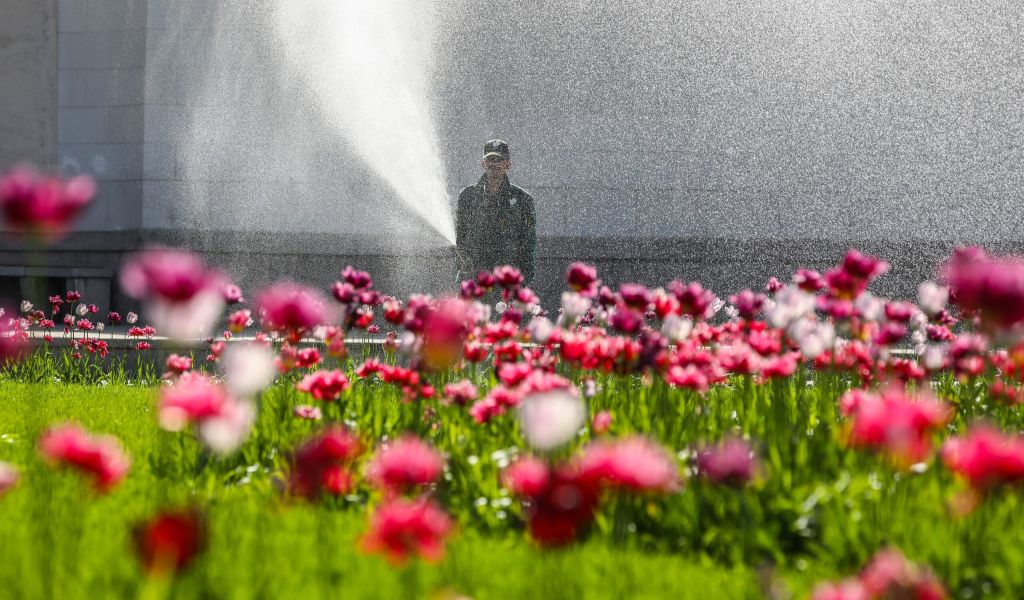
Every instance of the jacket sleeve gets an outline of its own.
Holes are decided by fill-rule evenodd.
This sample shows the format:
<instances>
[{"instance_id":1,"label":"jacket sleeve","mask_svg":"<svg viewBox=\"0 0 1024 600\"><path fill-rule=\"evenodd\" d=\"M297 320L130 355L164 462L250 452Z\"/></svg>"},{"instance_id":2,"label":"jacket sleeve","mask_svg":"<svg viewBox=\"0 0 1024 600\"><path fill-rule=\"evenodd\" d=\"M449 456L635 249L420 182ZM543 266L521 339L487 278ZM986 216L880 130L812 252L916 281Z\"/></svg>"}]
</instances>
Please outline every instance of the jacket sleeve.
<instances>
[{"instance_id":1,"label":"jacket sleeve","mask_svg":"<svg viewBox=\"0 0 1024 600\"><path fill-rule=\"evenodd\" d=\"M527 194L525 203L526 215L525 238L523 251L525 255L523 258L524 279L526 284L530 284L534 277L536 266L536 216L533 198Z\"/></svg>"},{"instance_id":2,"label":"jacket sleeve","mask_svg":"<svg viewBox=\"0 0 1024 600\"><path fill-rule=\"evenodd\" d=\"M456 212L456 270L456 284L460 283L460 279L466 278L470 265L468 259L466 243L470 225L468 211L469 211L467 190L462 190L457 201Z\"/></svg>"}]
</instances>

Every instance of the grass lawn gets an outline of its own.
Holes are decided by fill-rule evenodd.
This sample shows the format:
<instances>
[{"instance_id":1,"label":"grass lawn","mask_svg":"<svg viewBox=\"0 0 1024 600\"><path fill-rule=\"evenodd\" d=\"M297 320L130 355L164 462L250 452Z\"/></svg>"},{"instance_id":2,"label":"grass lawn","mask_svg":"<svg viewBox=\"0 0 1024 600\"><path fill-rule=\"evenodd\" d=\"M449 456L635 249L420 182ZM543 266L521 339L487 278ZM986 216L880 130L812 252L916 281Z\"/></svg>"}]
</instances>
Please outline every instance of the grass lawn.
<instances>
[{"instance_id":1,"label":"grass lawn","mask_svg":"<svg viewBox=\"0 0 1024 600\"><path fill-rule=\"evenodd\" d=\"M638 499L608 500L585 540L562 550L541 550L525 535L518 504L500 487L499 472L522 442L512 413L485 425L475 424L460 406L438 406L433 424L422 421L391 385L357 380L341 402L324 406L326 420L346 420L371 448L382 436L412 429L446 454L448 467L435 495L458 526L442 561L397 567L358 548L376 493L360 485L348 496L312 503L282 495L289 451L321 426L291 417L291 406L310 401L284 382L263 393L257 425L239 453L220 459L206 456L189 433L160 430L155 413L157 389L115 385L98 386L0 382L0 458L21 469L21 484L0 500L0 588L17 598L190 597L515 598L714 598L807 597L816 580L854 574L879 548L895 544L911 559L929 565L956 597L1021 597L1024 593L1024 512L1016 493L998 493L966 517L953 518L947 506L963 488L935 459L909 473L893 470L876 456L842 447L835 410L839 382L823 379L809 388L797 376L758 387L738 378L704 397L629 377L600 377L590 410L610 409L615 416L614 435L644 430L678 453L685 474L692 445L740 429L758 440L763 472L754 484L744 489L723 488L689 477L678 494ZM131 527L164 506L198 505L205 515L209 539L207 550L171 584L144 578L132 551ZM36 451L36 439L48 423L75 420L92 432L116 434L133 460L125 482L108 494L98 494L76 473L47 467ZM1021 429L1016 412L989 409L985 414L1005 429ZM961 404L973 392L947 384L940 393ZM950 427L962 429L969 413L963 409ZM786 414L763 409L786 405Z\"/></svg>"}]
</instances>

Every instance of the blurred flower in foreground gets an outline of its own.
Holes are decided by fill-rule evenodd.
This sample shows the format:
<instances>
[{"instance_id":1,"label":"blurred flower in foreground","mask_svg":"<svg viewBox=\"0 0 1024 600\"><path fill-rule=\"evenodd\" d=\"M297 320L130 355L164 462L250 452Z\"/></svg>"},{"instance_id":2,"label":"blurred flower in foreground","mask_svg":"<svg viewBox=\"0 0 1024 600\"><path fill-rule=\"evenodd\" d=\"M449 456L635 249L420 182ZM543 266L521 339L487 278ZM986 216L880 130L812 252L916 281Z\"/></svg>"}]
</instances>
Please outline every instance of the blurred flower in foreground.
<instances>
[{"instance_id":1,"label":"blurred flower in foreground","mask_svg":"<svg viewBox=\"0 0 1024 600\"><path fill-rule=\"evenodd\" d=\"M523 434L529 445L540 450L551 450L566 443L575 437L585 421L587 416L586 407L575 388L560 388L526 395L522 398L518 408L518 412Z\"/></svg>"},{"instance_id":2,"label":"blurred flower in foreground","mask_svg":"<svg viewBox=\"0 0 1024 600\"><path fill-rule=\"evenodd\" d=\"M909 561L896 548L888 548L878 552L857 578L850 578L838 583L828 582L819 584L812 595L812 600L879 600L898 599L919 600L942 600L947 598L944 588L929 570Z\"/></svg>"},{"instance_id":3,"label":"blurred flower in foreground","mask_svg":"<svg viewBox=\"0 0 1024 600\"><path fill-rule=\"evenodd\" d=\"M274 357L269 349L255 343L233 343L224 352L221 362L225 377L225 385L229 393L236 397L243 398L251 398L263 390L273 382L277 372L274 361Z\"/></svg>"},{"instance_id":4,"label":"blurred flower in foreground","mask_svg":"<svg viewBox=\"0 0 1024 600\"><path fill-rule=\"evenodd\" d=\"M592 523L600 498L601 487L598 481L583 475L578 469L566 465L554 467L539 459L531 457L522 457L502 472L502 484L514 495L524 500L524 513L531 538L539 544L548 547L568 544L578 538Z\"/></svg>"},{"instance_id":5,"label":"blurred flower in foreground","mask_svg":"<svg viewBox=\"0 0 1024 600\"><path fill-rule=\"evenodd\" d=\"M839 399L840 411L851 418L844 433L847 444L856 448L866 448L885 452L897 467L905 469L927 458L930 452L932 435L952 417L952 408L940 401L924 393L913 397L900 387L892 387L878 394L855 390L848 392Z\"/></svg>"},{"instance_id":6,"label":"blurred flower in foreground","mask_svg":"<svg viewBox=\"0 0 1024 600\"><path fill-rule=\"evenodd\" d=\"M943 277L949 283L950 298L961 310L978 314L983 329L991 333L1004 334L1010 333L1019 338L1020 327L1024 325L1024 259L1013 257L990 257L979 247L957 249L941 270Z\"/></svg>"},{"instance_id":7,"label":"blurred flower in foreground","mask_svg":"<svg viewBox=\"0 0 1024 600\"><path fill-rule=\"evenodd\" d=\"M134 547L144 571L151 575L161 575L179 572L187 567L206 545L206 533L203 518L195 508L176 511L167 511L159 513L147 521L139 524L133 530Z\"/></svg>"},{"instance_id":8,"label":"blurred flower in foreground","mask_svg":"<svg viewBox=\"0 0 1024 600\"><path fill-rule=\"evenodd\" d=\"M632 436L620 440L595 442L587 446L578 464L581 473L584 478L601 482L613 488L635 492L673 492L679 487L677 466L674 458L656 442L640 436Z\"/></svg>"},{"instance_id":9,"label":"blurred flower in foreground","mask_svg":"<svg viewBox=\"0 0 1024 600\"><path fill-rule=\"evenodd\" d=\"M582 263L577 262L570 265L567 270L566 277L569 286L576 292L586 296L592 296L601 282L597 277L597 271L595 267Z\"/></svg>"},{"instance_id":10,"label":"blurred flower in foreground","mask_svg":"<svg viewBox=\"0 0 1024 600\"><path fill-rule=\"evenodd\" d=\"M1004 434L991 426L981 425L972 428L965 436L948 438L941 451L943 461L949 469L964 478L973 489L982 492L989 491L1004 485L1015 485L1024 482L1024 438Z\"/></svg>"},{"instance_id":11,"label":"blurred flower in foreground","mask_svg":"<svg viewBox=\"0 0 1024 600\"><path fill-rule=\"evenodd\" d=\"M92 477L93 483L98 491L108 491L117 485L126 475L129 469L130 460L123 450L119 441L112 436L93 436L75 423L67 423L60 425L52 426L43 433L39 441L39 450L44 459L54 465L71 466Z\"/></svg>"},{"instance_id":12,"label":"blurred flower in foreground","mask_svg":"<svg viewBox=\"0 0 1024 600\"><path fill-rule=\"evenodd\" d=\"M120 270L120 284L128 295L144 302L146 315L164 335L179 341L189 341L207 337L224 306L223 287L223 277L219 272L209 269L200 257L187 251L171 249L150 249L137 254L129 258Z\"/></svg>"},{"instance_id":13,"label":"blurred flower in foreground","mask_svg":"<svg viewBox=\"0 0 1024 600\"><path fill-rule=\"evenodd\" d=\"M28 332L23 327L24 320L16 319L1 318L7 311L0 306L0 366L9 361L19 361L25 356L28 345Z\"/></svg>"},{"instance_id":14,"label":"blurred flower in foreground","mask_svg":"<svg viewBox=\"0 0 1024 600\"><path fill-rule=\"evenodd\" d=\"M286 336L294 345L305 335L309 334L319 325L326 325L333 320L333 312L331 306L323 295L316 290L290 282L282 282L260 292L256 298L256 305L260 311L262 328L268 332L276 332Z\"/></svg>"},{"instance_id":15,"label":"blurred flower in foreground","mask_svg":"<svg viewBox=\"0 0 1024 600\"><path fill-rule=\"evenodd\" d=\"M432 562L440 561L444 553L444 544L452 529L451 519L438 507L426 499L412 500L401 498L394 498L387 501L376 509L371 517L369 531L362 537L361 544L364 551L382 554L393 563L402 564L412 557L419 557Z\"/></svg>"},{"instance_id":16,"label":"blurred flower in foreground","mask_svg":"<svg viewBox=\"0 0 1024 600\"><path fill-rule=\"evenodd\" d=\"M222 454L233 452L244 442L255 420L255 409L250 401L234 399L225 389L200 373L188 372L181 375L176 383L162 389L159 405L159 419L162 427L170 431L179 431L191 424L195 426L197 438L212 451Z\"/></svg>"},{"instance_id":17,"label":"blurred flower in foreground","mask_svg":"<svg viewBox=\"0 0 1024 600\"><path fill-rule=\"evenodd\" d=\"M14 466L6 462L0 461L0 497L4 496L4 495L16 486L19 480L19 472Z\"/></svg>"},{"instance_id":18,"label":"blurred flower in foreground","mask_svg":"<svg viewBox=\"0 0 1024 600\"><path fill-rule=\"evenodd\" d=\"M57 241L67 234L74 222L95 197L96 185L92 178L84 175L65 180L55 177L44 177L29 166L18 166L0 178L0 207L7 225L14 231L30 234L48 242Z\"/></svg>"}]
</instances>

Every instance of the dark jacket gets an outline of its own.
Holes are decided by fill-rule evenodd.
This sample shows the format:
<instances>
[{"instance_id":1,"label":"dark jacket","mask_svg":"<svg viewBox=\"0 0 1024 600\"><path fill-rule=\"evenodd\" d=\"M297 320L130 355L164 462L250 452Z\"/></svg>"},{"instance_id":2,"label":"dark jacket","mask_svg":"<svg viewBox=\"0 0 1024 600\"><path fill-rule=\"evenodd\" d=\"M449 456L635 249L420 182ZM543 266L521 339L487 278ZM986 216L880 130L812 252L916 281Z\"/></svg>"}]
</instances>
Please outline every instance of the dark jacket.
<instances>
[{"instance_id":1,"label":"dark jacket","mask_svg":"<svg viewBox=\"0 0 1024 600\"><path fill-rule=\"evenodd\" d=\"M532 280L535 268L536 220L533 199L525 190L509 183L507 176L497 197L488 196L485 190L486 174L477 184L463 189L459 196L456 213L456 237L458 256L459 281L472 278L481 270L490 270L499 265L509 264L519 268L528 283Z\"/></svg>"}]
</instances>

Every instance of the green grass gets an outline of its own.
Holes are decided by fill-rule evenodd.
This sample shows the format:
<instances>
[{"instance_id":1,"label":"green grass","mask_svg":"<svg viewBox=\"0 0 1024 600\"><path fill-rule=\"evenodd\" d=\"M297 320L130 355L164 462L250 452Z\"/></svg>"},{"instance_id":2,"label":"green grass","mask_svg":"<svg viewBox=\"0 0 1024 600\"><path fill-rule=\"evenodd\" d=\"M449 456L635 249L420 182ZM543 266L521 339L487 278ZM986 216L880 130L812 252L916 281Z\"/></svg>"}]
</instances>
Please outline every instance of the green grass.
<instances>
[{"instance_id":1,"label":"green grass","mask_svg":"<svg viewBox=\"0 0 1024 600\"><path fill-rule=\"evenodd\" d=\"M182 598L315 597L388 598L414 597L534 598L760 598L771 586L805 598L816 580L854 574L875 551L889 543L935 570L955 597L1024 597L1024 507L1016 493L999 493L966 518L952 519L946 507L961 485L934 459L923 473L898 474L873 455L850 451L839 444L835 397L847 384L832 376L819 376L810 388L801 376L759 387L742 378L713 389L706 398L633 377L599 376L600 393L590 401L591 411L609 409L615 414L614 436L646 431L677 453L737 431L752 435L763 461L763 477L745 491L721 488L690 478L678 495L606 502L587 539L565 550L541 551L526 538L517 506L498 485L499 468L523 445L511 413L483 427L472 422L464 408L436 406L436 420L422 419L422 407L401 403L396 389L376 382L357 382L340 403L324 407L326 419L347 420L369 444L407 429L419 434L448 455L448 470L435 495L459 525L442 563L395 568L379 557L359 553L357 542L377 497L363 485L351 497L312 504L286 498L278 491L287 469L286 453L319 426L290 417L292 405L309 401L284 382L265 392L255 432L235 456L208 460L188 433L164 433L155 422L156 389L115 384L96 386L0 381L0 457L22 470L22 484L0 501L0 588L15 597L109 597L170 595ZM131 552L130 527L161 507L197 503L207 515L210 547L167 591L146 583ZM39 432L48 424L69 419L120 438L134 462L128 478L109 495L95 495L75 473L53 470L41 462L34 448ZM1021 430L1020 411L985 405L984 384L965 386L946 380L938 390L960 409L951 429L962 430L969 419L982 415L1009 430Z\"/></svg>"}]
</instances>

